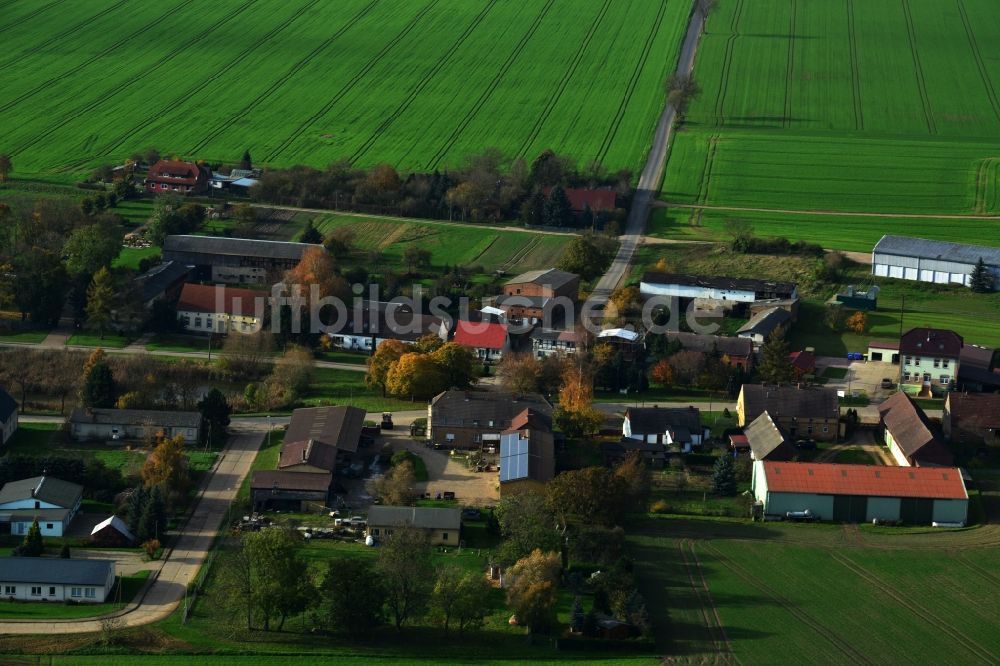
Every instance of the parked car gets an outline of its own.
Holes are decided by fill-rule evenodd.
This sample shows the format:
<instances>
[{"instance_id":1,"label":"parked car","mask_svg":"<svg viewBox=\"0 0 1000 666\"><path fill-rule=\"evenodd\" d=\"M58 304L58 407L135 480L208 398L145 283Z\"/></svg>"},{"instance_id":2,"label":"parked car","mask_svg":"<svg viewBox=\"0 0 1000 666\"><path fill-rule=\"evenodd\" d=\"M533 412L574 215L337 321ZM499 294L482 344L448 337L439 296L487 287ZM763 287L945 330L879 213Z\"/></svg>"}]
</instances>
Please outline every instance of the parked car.
<instances>
[{"instance_id":1,"label":"parked car","mask_svg":"<svg viewBox=\"0 0 1000 666\"><path fill-rule=\"evenodd\" d=\"M394 427L393 422L392 415L389 411L382 414L381 428L385 430L393 430Z\"/></svg>"},{"instance_id":2,"label":"parked car","mask_svg":"<svg viewBox=\"0 0 1000 666\"><path fill-rule=\"evenodd\" d=\"M464 508L461 515L463 519L472 520L479 520L481 517L481 511L476 508Z\"/></svg>"},{"instance_id":3,"label":"parked car","mask_svg":"<svg viewBox=\"0 0 1000 666\"><path fill-rule=\"evenodd\" d=\"M811 439L801 439L796 442L796 448L803 450L815 450L817 447L815 440Z\"/></svg>"},{"instance_id":4,"label":"parked car","mask_svg":"<svg viewBox=\"0 0 1000 666\"><path fill-rule=\"evenodd\" d=\"M356 515L349 518L347 522L348 525L355 528L364 528L367 524L365 517Z\"/></svg>"},{"instance_id":5,"label":"parked car","mask_svg":"<svg viewBox=\"0 0 1000 666\"><path fill-rule=\"evenodd\" d=\"M892 379L888 378L883 378L880 384L881 388L886 389L892 389L895 385Z\"/></svg>"}]
</instances>

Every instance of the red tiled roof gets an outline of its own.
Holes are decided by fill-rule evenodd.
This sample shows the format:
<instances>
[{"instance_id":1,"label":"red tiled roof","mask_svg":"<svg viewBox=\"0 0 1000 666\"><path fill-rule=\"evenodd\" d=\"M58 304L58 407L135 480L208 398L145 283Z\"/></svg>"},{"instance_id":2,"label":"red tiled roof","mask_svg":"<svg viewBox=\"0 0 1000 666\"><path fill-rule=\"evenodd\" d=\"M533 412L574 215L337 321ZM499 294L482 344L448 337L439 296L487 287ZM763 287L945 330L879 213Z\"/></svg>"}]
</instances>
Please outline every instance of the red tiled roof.
<instances>
[{"instance_id":1,"label":"red tiled roof","mask_svg":"<svg viewBox=\"0 0 1000 666\"><path fill-rule=\"evenodd\" d=\"M900 350L903 354L919 356L931 356L959 358L963 347L963 338L953 331L941 329L921 328L914 328L904 334L900 340Z\"/></svg>"},{"instance_id":2,"label":"red tiled roof","mask_svg":"<svg viewBox=\"0 0 1000 666\"><path fill-rule=\"evenodd\" d=\"M177 307L178 311L182 311L213 313L224 312L229 315L256 316L256 298L268 298L268 293L246 289L212 285L203 285L187 283L183 286ZM241 299L238 308L235 302L236 297Z\"/></svg>"},{"instance_id":3,"label":"red tiled roof","mask_svg":"<svg viewBox=\"0 0 1000 666\"><path fill-rule=\"evenodd\" d=\"M456 322L456 329L454 341L460 345L473 348L502 349L505 345L507 337L507 329L505 325L495 323L460 321Z\"/></svg>"},{"instance_id":4,"label":"red tiled roof","mask_svg":"<svg viewBox=\"0 0 1000 666\"><path fill-rule=\"evenodd\" d=\"M987 428L991 429L1000 428L1000 394L965 394L952 392L948 395L947 402L949 416L953 428L962 427L967 429L982 428Z\"/></svg>"},{"instance_id":5,"label":"red tiled roof","mask_svg":"<svg viewBox=\"0 0 1000 666\"><path fill-rule=\"evenodd\" d=\"M967 494L960 470L953 468L929 467L885 467L877 466L763 461L763 467L769 492L896 497L909 497L943 499L968 499Z\"/></svg>"},{"instance_id":6,"label":"red tiled roof","mask_svg":"<svg viewBox=\"0 0 1000 666\"><path fill-rule=\"evenodd\" d=\"M882 349L899 350L899 341L881 340L871 340L869 343L869 348Z\"/></svg>"},{"instance_id":7,"label":"red tiled roof","mask_svg":"<svg viewBox=\"0 0 1000 666\"><path fill-rule=\"evenodd\" d=\"M182 184L195 185L198 181L201 171L199 166L190 162L175 160L160 160L149 169L146 180L155 180L159 182L167 182L173 184Z\"/></svg>"},{"instance_id":8,"label":"red tiled roof","mask_svg":"<svg viewBox=\"0 0 1000 666\"><path fill-rule=\"evenodd\" d=\"M563 188L573 211L582 212L588 206L592 212L615 210L616 205L616 196L614 191L609 189ZM546 188L545 193L547 197L551 192L551 188Z\"/></svg>"},{"instance_id":9,"label":"red tiled roof","mask_svg":"<svg viewBox=\"0 0 1000 666\"><path fill-rule=\"evenodd\" d=\"M810 372L816 369L816 357L811 351L797 351L789 354L789 358L793 367L804 372Z\"/></svg>"}]
</instances>

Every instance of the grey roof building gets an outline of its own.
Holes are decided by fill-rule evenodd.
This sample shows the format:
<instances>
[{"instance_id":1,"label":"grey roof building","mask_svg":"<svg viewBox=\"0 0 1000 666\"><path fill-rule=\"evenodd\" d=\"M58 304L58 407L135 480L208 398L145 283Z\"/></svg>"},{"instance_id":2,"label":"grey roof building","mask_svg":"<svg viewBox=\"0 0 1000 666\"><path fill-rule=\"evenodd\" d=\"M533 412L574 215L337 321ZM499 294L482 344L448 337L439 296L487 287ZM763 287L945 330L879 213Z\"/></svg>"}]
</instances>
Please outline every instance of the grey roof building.
<instances>
[{"instance_id":1,"label":"grey roof building","mask_svg":"<svg viewBox=\"0 0 1000 666\"><path fill-rule=\"evenodd\" d=\"M329 406L325 407L303 408L294 410L284 439L285 447L297 443L318 442L341 451L351 453L356 452L359 445L365 414L365 410L348 406Z\"/></svg>"},{"instance_id":2,"label":"grey roof building","mask_svg":"<svg viewBox=\"0 0 1000 666\"><path fill-rule=\"evenodd\" d=\"M160 434L168 438L180 436L188 443L199 439L202 418L199 412L166 411L162 410L94 409L76 408L72 413L69 421L71 435L77 440L102 439L145 439Z\"/></svg>"},{"instance_id":3,"label":"grey roof building","mask_svg":"<svg viewBox=\"0 0 1000 666\"><path fill-rule=\"evenodd\" d=\"M83 487L77 484L46 476L38 476L30 478L8 482L0 490L0 505L26 500L32 500L53 505L65 509L71 509L79 503L82 497Z\"/></svg>"},{"instance_id":4,"label":"grey roof building","mask_svg":"<svg viewBox=\"0 0 1000 666\"><path fill-rule=\"evenodd\" d=\"M884 235L875 246L872 253L872 272L877 276L943 284L956 283L968 286L973 269L981 257L1000 287L1000 248L947 242L893 235Z\"/></svg>"},{"instance_id":5,"label":"grey roof building","mask_svg":"<svg viewBox=\"0 0 1000 666\"><path fill-rule=\"evenodd\" d=\"M12 598L23 601L71 601L97 603L104 602L115 581L115 563L111 560L93 560L34 557L0 557L0 587L5 598Z\"/></svg>"},{"instance_id":6,"label":"grey roof building","mask_svg":"<svg viewBox=\"0 0 1000 666\"><path fill-rule=\"evenodd\" d=\"M147 307L160 298L170 298L179 295L181 286L186 280L193 270L194 266L172 261L168 261L155 266L145 273L137 277L136 281L141 289L141 297L143 302Z\"/></svg>"},{"instance_id":7,"label":"grey roof building","mask_svg":"<svg viewBox=\"0 0 1000 666\"><path fill-rule=\"evenodd\" d=\"M8 524L11 535L22 535L27 533L32 523L37 519L43 536L62 536L74 518L82 503L83 487L77 484L46 476L38 476L6 483L0 491L0 523Z\"/></svg>"},{"instance_id":8,"label":"grey roof building","mask_svg":"<svg viewBox=\"0 0 1000 666\"><path fill-rule=\"evenodd\" d=\"M295 267L307 249L314 248L326 252L322 245L277 241L184 235L166 236L163 246L163 260L197 266L196 279L230 283L255 284L269 283L283 272Z\"/></svg>"},{"instance_id":9,"label":"grey roof building","mask_svg":"<svg viewBox=\"0 0 1000 666\"><path fill-rule=\"evenodd\" d=\"M456 508L381 506L376 505L369 508L367 523L369 527L398 527L404 525L409 525L419 529L450 530L458 530L461 526L461 510Z\"/></svg>"},{"instance_id":10,"label":"grey roof building","mask_svg":"<svg viewBox=\"0 0 1000 666\"><path fill-rule=\"evenodd\" d=\"M765 411L752 422L743 429L747 440L753 460L776 460L783 461L790 460L795 452L787 432L782 426L774 422L769 413Z\"/></svg>"},{"instance_id":11,"label":"grey roof building","mask_svg":"<svg viewBox=\"0 0 1000 666\"><path fill-rule=\"evenodd\" d=\"M758 344L763 344L774 331L787 324L791 319L791 314L783 308L773 307L754 315L750 320L737 331L738 337L749 339Z\"/></svg>"}]
</instances>

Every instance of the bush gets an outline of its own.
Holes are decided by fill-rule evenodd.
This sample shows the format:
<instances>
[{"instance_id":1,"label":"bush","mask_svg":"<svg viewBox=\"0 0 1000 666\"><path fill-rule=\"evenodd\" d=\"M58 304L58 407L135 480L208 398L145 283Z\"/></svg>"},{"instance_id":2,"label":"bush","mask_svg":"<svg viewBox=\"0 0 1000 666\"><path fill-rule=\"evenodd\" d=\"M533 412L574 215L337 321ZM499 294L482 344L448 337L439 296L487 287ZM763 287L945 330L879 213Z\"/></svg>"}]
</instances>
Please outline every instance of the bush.
<instances>
[{"instance_id":1,"label":"bush","mask_svg":"<svg viewBox=\"0 0 1000 666\"><path fill-rule=\"evenodd\" d=\"M650 508L650 512L656 514L662 514L669 513L670 508L666 501L662 500L657 500L652 504Z\"/></svg>"},{"instance_id":2,"label":"bush","mask_svg":"<svg viewBox=\"0 0 1000 666\"><path fill-rule=\"evenodd\" d=\"M157 559L157 552L161 549L161 544L159 540L154 538L146 541L141 546L149 559L153 560Z\"/></svg>"}]
</instances>

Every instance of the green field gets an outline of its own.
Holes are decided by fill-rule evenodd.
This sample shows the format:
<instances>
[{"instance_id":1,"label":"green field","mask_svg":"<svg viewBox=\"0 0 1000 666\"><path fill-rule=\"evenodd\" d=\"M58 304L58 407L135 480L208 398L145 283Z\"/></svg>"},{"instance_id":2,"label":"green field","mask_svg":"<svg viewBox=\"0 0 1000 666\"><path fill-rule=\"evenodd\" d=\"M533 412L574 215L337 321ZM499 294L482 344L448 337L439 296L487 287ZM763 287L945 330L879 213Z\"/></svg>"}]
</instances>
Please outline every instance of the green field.
<instances>
[{"instance_id":1,"label":"green field","mask_svg":"<svg viewBox=\"0 0 1000 666\"><path fill-rule=\"evenodd\" d=\"M167 154L234 162L248 148L258 164L324 166L345 156L361 167L389 162L402 170L430 170L459 165L465 156L495 145L507 155L532 158L547 148L573 156L581 165L597 158L611 169L640 168L665 97L662 82L673 66L692 6L687 0L623 3L606 0L534 0L526 4L488 0L345 0L335 3L312 0L272 3L256 0L221 0L208 6L187 0L159 4L86 0L67 6L5 1L0 26L5 49L0 61L0 146L14 157L16 173L66 179L100 163L117 163L150 145Z\"/></svg>"},{"instance_id":2,"label":"green field","mask_svg":"<svg viewBox=\"0 0 1000 666\"><path fill-rule=\"evenodd\" d=\"M990 0L902 0L819 2L804 0L725 0L711 16L699 48L694 76L702 88L673 144L663 185L663 198L675 203L795 211L944 214L1000 214L1000 98L1000 65L990 47L1000 39L1000 27ZM884 232L1000 244L995 222L876 219L825 218L764 211L755 215L759 235L782 235L816 241L828 247L867 249ZM738 211L712 211L703 225L716 233L724 218L748 216Z\"/></svg>"}]
</instances>

